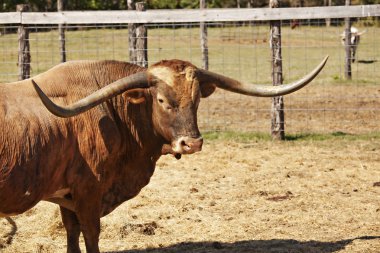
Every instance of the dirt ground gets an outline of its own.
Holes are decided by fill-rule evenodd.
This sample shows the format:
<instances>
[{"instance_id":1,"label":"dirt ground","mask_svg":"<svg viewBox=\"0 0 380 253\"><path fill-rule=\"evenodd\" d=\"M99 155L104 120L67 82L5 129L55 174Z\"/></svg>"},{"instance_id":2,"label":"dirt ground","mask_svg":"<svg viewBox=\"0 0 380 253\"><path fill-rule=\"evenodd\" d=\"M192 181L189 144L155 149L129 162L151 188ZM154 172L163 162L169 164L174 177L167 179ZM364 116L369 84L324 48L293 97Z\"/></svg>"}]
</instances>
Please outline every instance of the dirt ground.
<instances>
[{"instance_id":1,"label":"dirt ground","mask_svg":"<svg viewBox=\"0 0 380 253\"><path fill-rule=\"evenodd\" d=\"M134 199L125 203L103 219L100 246L102 252L126 252L130 253L149 252L163 253L172 252L198 253L205 252L249 252L256 253L303 252L380 253L380 142L378 138L367 140L347 140L338 138L332 140L320 141L300 140L281 143L262 140L243 141L227 140L207 140L201 153L183 157L179 162L169 155L160 159L154 175L149 185ZM44 252L65 252L65 232L61 223L57 206L42 201L36 207L21 215L8 219L0 218L0 253ZM80 245L84 250L83 239Z\"/></svg>"}]
</instances>

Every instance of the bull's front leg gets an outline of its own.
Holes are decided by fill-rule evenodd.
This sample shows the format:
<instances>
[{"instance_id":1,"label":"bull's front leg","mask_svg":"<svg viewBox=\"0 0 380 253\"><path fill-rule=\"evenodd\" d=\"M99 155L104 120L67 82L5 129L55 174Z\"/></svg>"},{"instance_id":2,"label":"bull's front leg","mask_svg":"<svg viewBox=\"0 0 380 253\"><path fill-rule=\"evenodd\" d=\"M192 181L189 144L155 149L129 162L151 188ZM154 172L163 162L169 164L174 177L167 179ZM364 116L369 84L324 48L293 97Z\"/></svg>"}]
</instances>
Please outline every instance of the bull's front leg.
<instances>
[{"instance_id":1,"label":"bull's front leg","mask_svg":"<svg viewBox=\"0 0 380 253\"><path fill-rule=\"evenodd\" d=\"M78 221L80 225L80 229L83 235L85 241L86 249L86 253L99 253L99 247L100 223L101 197L99 187L100 186L96 184L88 184L82 187L78 187L79 191L77 191L73 194L73 198L75 205L76 214Z\"/></svg>"},{"instance_id":2,"label":"bull's front leg","mask_svg":"<svg viewBox=\"0 0 380 253\"><path fill-rule=\"evenodd\" d=\"M356 45L353 45L351 49L352 53L352 62L354 63L355 62L356 54Z\"/></svg>"},{"instance_id":3,"label":"bull's front leg","mask_svg":"<svg viewBox=\"0 0 380 253\"><path fill-rule=\"evenodd\" d=\"M86 252L89 253L99 253L99 249L98 242L99 244L100 226L100 219L99 215L82 214L84 215L78 215L79 217L80 226L84 237L86 248ZM92 212L91 208L87 211Z\"/></svg>"},{"instance_id":4,"label":"bull's front leg","mask_svg":"<svg viewBox=\"0 0 380 253\"><path fill-rule=\"evenodd\" d=\"M79 222L75 213L65 208L61 207L60 206L61 215L64 226L66 230L67 236L67 253L80 253L79 241L80 231L80 226Z\"/></svg>"}]
</instances>

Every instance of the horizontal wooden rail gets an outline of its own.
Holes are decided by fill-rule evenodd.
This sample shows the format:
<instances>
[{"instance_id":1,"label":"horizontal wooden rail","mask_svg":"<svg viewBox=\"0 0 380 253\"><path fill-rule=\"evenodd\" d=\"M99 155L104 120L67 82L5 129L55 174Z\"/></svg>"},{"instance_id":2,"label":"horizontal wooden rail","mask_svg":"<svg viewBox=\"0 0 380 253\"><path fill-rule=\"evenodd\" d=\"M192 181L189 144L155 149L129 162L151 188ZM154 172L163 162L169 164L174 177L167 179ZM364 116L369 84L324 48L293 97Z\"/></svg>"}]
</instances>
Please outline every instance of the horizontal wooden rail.
<instances>
[{"instance_id":1,"label":"horizontal wooden rail","mask_svg":"<svg viewBox=\"0 0 380 253\"><path fill-rule=\"evenodd\" d=\"M0 13L0 24L21 24L21 13L19 12L9 12L5 13Z\"/></svg>"},{"instance_id":2,"label":"horizontal wooden rail","mask_svg":"<svg viewBox=\"0 0 380 253\"><path fill-rule=\"evenodd\" d=\"M261 21L278 20L301 19L317 19L334 18L359 17L380 16L380 4L375 5L339 6L325 7L284 8L269 9L271 8L260 8L220 9L205 9L201 10L197 9L167 10L149 10L144 12L134 11L75 11L53 12L28 12L20 13L14 12L4 13L0 13L0 24L109 24L132 23L177 23L200 22L239 21Z\"/></svg>"}]
</instances>

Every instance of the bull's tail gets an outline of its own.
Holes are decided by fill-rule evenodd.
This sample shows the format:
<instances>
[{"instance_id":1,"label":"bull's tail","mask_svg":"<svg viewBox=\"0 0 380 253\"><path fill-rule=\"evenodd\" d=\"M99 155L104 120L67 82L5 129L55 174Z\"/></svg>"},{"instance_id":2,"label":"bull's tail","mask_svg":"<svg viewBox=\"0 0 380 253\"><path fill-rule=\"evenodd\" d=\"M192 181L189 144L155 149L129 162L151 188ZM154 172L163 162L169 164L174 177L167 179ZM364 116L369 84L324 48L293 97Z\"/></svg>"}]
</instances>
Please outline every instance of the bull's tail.
<instances>
[{"instance_id":1,"label":"bull's tail","mask_svg":"<svg viewBox=\"0 0 380 253\"><path fill-rule=\"evenodd\" d=\"M2 237L6 239L2 242L0 240L0 249L3 248L7 247L6 246L11 244L15 234L16 234L17 230L17 225L13 219L9 217L5 217L5 218L8 222L10 224L11 228L10 232L9 232Z\"/></svg>"}]
</instances>

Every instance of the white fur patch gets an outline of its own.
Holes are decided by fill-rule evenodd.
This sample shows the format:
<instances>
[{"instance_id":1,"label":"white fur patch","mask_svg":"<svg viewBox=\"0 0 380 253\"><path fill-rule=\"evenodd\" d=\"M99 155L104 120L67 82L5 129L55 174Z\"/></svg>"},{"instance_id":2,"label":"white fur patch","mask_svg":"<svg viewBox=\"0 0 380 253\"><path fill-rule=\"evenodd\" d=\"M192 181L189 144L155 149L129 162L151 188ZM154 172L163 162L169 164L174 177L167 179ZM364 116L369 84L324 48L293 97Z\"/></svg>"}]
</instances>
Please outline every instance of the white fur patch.
<instances>
[{"instance_id":1,"label":"white fur patch","mask_svg":"<svg viewBox=\"0 0 380 253\"><path fill-rule=\"evenodd\" d=\"M172 70L166 67L154 67L154 68L150 70L150 74L154 75L157 79L161 80L171 87L173 87L175 82L174 81L174 74Z\"/></svg>"}]
</instances>

